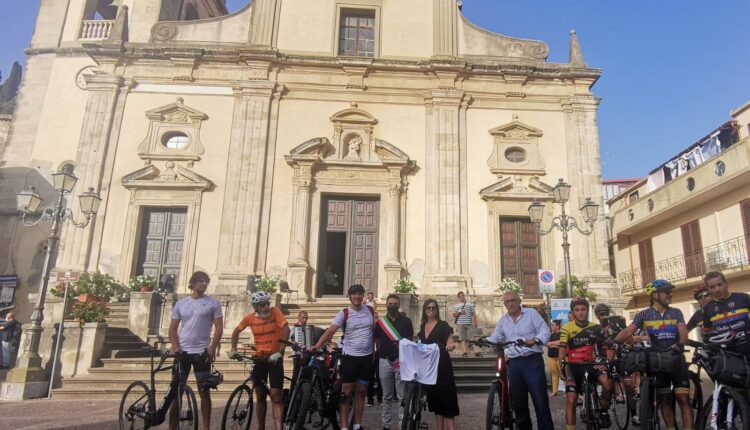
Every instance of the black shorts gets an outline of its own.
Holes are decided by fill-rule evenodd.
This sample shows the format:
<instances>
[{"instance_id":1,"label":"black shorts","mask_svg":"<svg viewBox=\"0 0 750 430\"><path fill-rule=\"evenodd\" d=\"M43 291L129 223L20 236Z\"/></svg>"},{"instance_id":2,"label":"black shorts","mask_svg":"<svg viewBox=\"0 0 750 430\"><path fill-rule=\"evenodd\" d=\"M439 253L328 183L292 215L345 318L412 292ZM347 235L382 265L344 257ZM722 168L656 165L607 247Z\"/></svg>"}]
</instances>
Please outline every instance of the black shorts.
<instances>
[{"instance_id":1,"label":"black shorts","mask_svg":"<svg viewBox=\"0 0 750 430\"><path fill-rule=\"evenodd\" d=\"M283 360L279 358L274 365L267 361L261 361L256 363L253 368L251 375L254 385L257 387L263 385L267 380L271 389L283 389L284 381L284 373Z\"/></svg>"},{"instance_id":2,"label":"black shorts","mask_svg":"<svg viewBox=\"0 0 750 430\"><path fill-rule=\"evenodd\" d=\"M585 372L588 371L590 379L596 380L601 375L606 373L606 366L604 365L577 363L568 363L566 367L566 373L565 386L566 392L574 392L580 395L583 393L583 385Z\"/></svg>"},{"instance_id":3,"label":"black shorts","mask_svg":"<svg viewBox=\"0 0 750 430\"><path fill-rule=\"evenodd\" d=\"M689 374L688 367L683 357L682 359L678 360L674 371L668 373L666 372L658 372L655 374L656 380L657 392L665 394L671 392L673 387L676 394L689 394Z\"/></svg>"},{"instance_id":4,"label":"black shorts","mask_svg":"<svg viewBox=\"0 0 750 430\"><path fill-rule=\"evenodd\" d=\"M191 368L194 370L197 386L201 386L204 378L210 374L211 368L211 362L207 353L201 353L199 354L183 354L179 356L178 360L180 360L180 379L183 381L187 381ZM176 371L175 367L172 371Z\"/></svg>"},{"instance_id":5,"label":"black shorts","mask_svg":"<svg viewBox=\"0 0 750 430\"><path fill-rule=\"evenodd\" d=\"M341 358L341 364L339 369L341 381L343 383L355 383L362 385L368 385L373 374L373 354L363 356L357 356L343 355Z\"/></svg>"}]
</instances>

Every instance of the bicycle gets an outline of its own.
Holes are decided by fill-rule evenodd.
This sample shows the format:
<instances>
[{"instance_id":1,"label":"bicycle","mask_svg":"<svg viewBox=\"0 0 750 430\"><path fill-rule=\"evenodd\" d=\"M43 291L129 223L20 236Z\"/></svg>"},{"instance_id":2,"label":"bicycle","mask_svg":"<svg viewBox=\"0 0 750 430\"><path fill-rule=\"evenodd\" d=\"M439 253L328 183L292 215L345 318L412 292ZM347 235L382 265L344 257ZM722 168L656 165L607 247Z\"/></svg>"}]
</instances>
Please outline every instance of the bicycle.
<instances>
[{"instance_id":1,"label":"bicycle","mask_svg":"<svg viewBox=\"0 0 750 430\"><path fill-rule=\"evenodd\" d=\"M613 422L618 430L626 430L630 421L630 403L634 401L628 393L623 376L618 373L617 368L618 360L606 362L607 374L612 383L612 387L613 397L609 408L609 412Z\"/></svg>"},{"instance_id":2,"label":"bicycle","mask_svg":"<svg viewBox=\"0 0 750 430\"><path fill-rule=\"evenodd\" d=\"M341 385L337 379L340 362L341 352L338 348L331 352L321 351L311 352L295 344L291 344L292 348L299 357L300 363L299 374L284 415L283 430L301 430L306 422L312 422L316 414L318 419L313 425L317 430L325 430L329 425L334 430L340 430L337 415L340 402L341 390Z\"/></svg>"},{"instance_id":3,"label":"bicycle","mask_svg":"<svg viewBox=\"0 0 750 430\"><path fill-rule=\"evenodd\" d=\"M722 355L733 357L743 360L743 356L729 351L723 350L720 346L689 340L688 345L695 348L694 361L706 370L714 383L714 390L707 400L696 422L696 429L700 430L711 429L739 429L746 430L750 429L750 408L744 395L736 388L743 388L747 391L747 387L736 387L728 385L717 379L720 375L710 373L712 361Z\"/></svg>"},{"instance_id":4,"label":"bicycle","mask_svg":"<svg viewBox=\"0 0 750 430\"><path fill-rule=\"evenodd\" d=\"M416 379L417 375L415 374L415 380L408 381L404 392L403 409L403 419L401 425L401 430L418 430L422 428L422 412L427 410L427 400L421 384Z\"/></svg>"},{"instance_id":5,"label":"bicycle","mask_svg":"<svg viewBox=\"0 0 750 430\"><path fill-rule=\"evenodd\" d=\"M504 351L507 347L514 346L524 346L523 340L495 343L480 337L478 340L469 342L478 346L486 346L493 347L496 351L497 355L495 379L493 381L490 389L486 407L486 430L495 430L510 429L514 428L515 418L511 407L510 386L507 376L507 364Z\"/></svg>"},{"instance_id":6,"label":"bicycle","mask_svg":"<svg viewBox=\"0 0 750 430\"><path fill-rule=\"evenodd\" d=\"M580 413L581 420L585 425L587 430L597 430L601 427L599 420L602 412L604 412L600 405L599 392L597 388L599 384L596 376L590 375L588 370L593 366L609 366L610 362L602 358L597 358L593 361L586 360L581 363L570 363L566 361L562 361L561 366L564 370L568 364L577 364L584 365L583 386L583 409Z\"/></svg>"},{"instance_id":7,"label":"bicycle","mask_svg":"<svg viewBox=\"0 0 750 430\"><path fill-rule=\"evenodd\" d=\"M154 367L154 354L159 351L158 347L144 347L150 354L150 387L142 381L134 381L126 389L119 405L118 420L120 430L147 429L162 424L166 419L172 402L176 401L176 409L178 428L198 430L197 400L193 391L180 377L181 359L182 353L172 354L168 351L162 354L158 365ZM155 375L159 372L173 370L172 379L161 404L157 410L156 406L156 389ZM173 364L169 366L164 366L165 360L174 358ZM133 396L134 400L128 400Z\"/></svg>"},{"instance_id":8,"label":"bicycle","mask_svg":"<svg viewBox=\"0 0 750 430\"><path fill-rule=\"evenodd\" d=\"M229 397L223 412L221 429L240 429L249 430L253 416L253 394L256 390L256 386L252 379L252 367L259 362L267 362L266 358L243 354L239 354L229 358L246 362L250 367L247 378L239 385L235 388ZM267 381L263 380L261 387L269 394L270 390Z\"/></svg>"}]
</instances>

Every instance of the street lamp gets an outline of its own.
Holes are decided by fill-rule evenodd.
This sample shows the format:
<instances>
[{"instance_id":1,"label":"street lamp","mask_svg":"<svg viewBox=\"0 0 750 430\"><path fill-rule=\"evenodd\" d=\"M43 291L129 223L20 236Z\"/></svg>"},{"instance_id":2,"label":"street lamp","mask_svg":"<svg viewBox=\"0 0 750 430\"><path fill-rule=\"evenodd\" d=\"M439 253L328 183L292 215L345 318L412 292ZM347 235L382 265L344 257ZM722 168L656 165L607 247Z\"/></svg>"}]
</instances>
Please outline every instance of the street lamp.
<instances>
[{"instance_id":1,"label":"street lamp","mask_svg":"<svg viewBox=\"0 0 750 430\"><path fill-rule=\"evenodd\" d=\"M553 218L550 228L546 230L541 229L540 225L543 218L544 206L541 202L535 201L529 206L528 210L531 221L536 224L537 228L541 235L546 235L556 228L562 232L563 237L564 265L567 295L572 298L573 294L570 279L570 256L569 252L570 244L568 241L568 232L574 229L585 235L590 235L593 231L593 224L597 221L599 210L598 212L599 205L593 202L590 198L586 198L584 203L580 209L585 223L589 226L588 230L581 229L574 218L566 214L565 209L565 203L569 200L571 187L561 177L552 191L554 202L560 204L561 210L561 214Z\"/></svg>"},{"instance_id":2,"label":"street lamp","mask_svg":"<svg viewBox=\"0 0 750 430\"><path fill-rule=\"evenodd\" d=\"M77 177L73 174L72 167L68 166L62 171L52 174L54 187L57 192L56 203L52 206L45 207L37 217L33 219L42 201L41 197L33 186L17 194L17 207L19 211L22 224L26 227L34 227L43 222L49 222L53 225L47 239L47 244L36 306L31 316L31 325L27 330L28 346L19 360L19 366L13 369L6 378L6 382L27 384L32 383L43 384L47 379L39 353L39 347L42 330L43 313L48 283L50 275L52 258L56 251L60 236L60 231L63 223L68 222L78 228L85 228L98 211L101 199L91 186L86 192L79 195L80 208L86 220L79 222L74 219L73 211L65 206L65 196L71 193L77 181ZM41 397L34 395L40 393L48 387L37 386L23 391L23 397Z\"/></svg>"}]
</instances>

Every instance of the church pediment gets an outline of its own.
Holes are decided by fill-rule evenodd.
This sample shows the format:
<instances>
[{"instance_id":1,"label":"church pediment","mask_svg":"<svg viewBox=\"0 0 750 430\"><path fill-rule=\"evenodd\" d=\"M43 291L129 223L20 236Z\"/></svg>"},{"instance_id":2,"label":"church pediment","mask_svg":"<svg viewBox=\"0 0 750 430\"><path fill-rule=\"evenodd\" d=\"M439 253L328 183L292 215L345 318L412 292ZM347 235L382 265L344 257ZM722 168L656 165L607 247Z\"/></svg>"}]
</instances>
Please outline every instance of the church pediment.
<instances>
[{"instance_id":1,"label":"church pediment","mask_svg":"<svg viewBox=\"0 0 750 430\"><path fill-rule=\"evenodd\" d=\"M147 111L146 116L153 121L172 123L186 124L194 122L199 122L207 119L207 115L205 113L189 107L184 104L182 98L178 98L177 101L161 107Z\"/></svg>"},{"instance_id":2,"label":"church pediment","mask_svg":"<svg viewBox=\"0 0 750 430\"><path fill-rule=\"evenodd\" d=\"M479 191L479 193L482 199L486 201L497 200L526 200L530 201L537 200L551 200L553 197L551 193L553 188L536 177L531 177L519 175L506 177L495 183Z\"/></svg>"},{"instance_id":3,"label":"church pediment","mask_svg":"<svg viewBox=\"0 0 750 430\"><path fill-rule=\"evenodd\" d=\"M324 137L318 137L309 140L293 148L288 156L286 156L287 160L299 158L323 158L330 152L332 148L328 139Z\"/></svg>"},{"instance_id":4,"label":"church pediment","mask_svg":"<svg viewBox=\"0 0 750 430\"><path fill-rule=\"evenodd\" d=\"M543 134L541 130L523 123L516 119L511 122L494 128L488 131L493 136L505 139L525 139L541 137Z\"/></svg>"},{"instance_id":5,"label":"church pediment","mask_svg":"<svg viewBox=\"0 0 750 430\"><path fill-rule=\"evenodd\" d=\"M164 169L159 169L153 165L148 165L123 177L121 181L124 187L130 189L168 189L199 190L208 191L213 189L214 185L212 181L184 167L177 165L172 161L165 163Z\"/></svg>"},{"instance_id":6,"label":"church pediment","mask_svg":"<svg viewBox=\"0 0 750 430\"><path fill-rule=\"evenodd\" d=\"M330 121L335 123L364 124L374 125L378 122L376 118L369 113L356 107L354 103L352 107L339 111L330 117Z\"/></svg>"}]
</instances>

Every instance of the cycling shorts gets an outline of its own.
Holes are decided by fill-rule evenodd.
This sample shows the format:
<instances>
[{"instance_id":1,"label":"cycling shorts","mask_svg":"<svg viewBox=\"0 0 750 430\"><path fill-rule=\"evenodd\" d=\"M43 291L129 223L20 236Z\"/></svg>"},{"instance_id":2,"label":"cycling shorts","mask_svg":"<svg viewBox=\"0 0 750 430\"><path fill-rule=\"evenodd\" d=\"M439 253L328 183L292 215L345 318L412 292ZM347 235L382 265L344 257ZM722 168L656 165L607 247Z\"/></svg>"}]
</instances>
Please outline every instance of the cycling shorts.
<instances>
[{"instance_id":1,"label":"cycling shorts","mask_svg":"<svg viewBox=\"0 0 750 430\"><path fill-rule=\"evenodd\" d=\"M565 392L574 392L580 395L583 393L583 387L585 372L588 371L590 379L597 380L599 376L606 373L606 366L597 364L587 363L568 363L566 367Z\"/></svg>"},{"instance_id":2,"label":"cycling shorts","mask_svg":"<svg viewBox=\"0 0 750 430\"><path fill-rule=\"evenodd\" d=\"M254 366L251 375L254 385L257 387L261 386L268 382L270 389L283 389L284 381L284 372L283 361L280 357L274 364L267 361L259 361Z\"/></svg>"},{"instance_id":3,"label":"cycling shorts","mask_svg":"<svg viewBox=\"0 0 750 430\"><path fill-rule=\"evenodd\" d=\"M198 387L202 386L203 379L210 374L211 368L211 360L206 352L198 354L183 354L178 357L180 364L179 368L180 372L180 379L183 381L187 381L191 368L194 370L196 381ZM173 372L177 370L177 367L174 367Z\"/></svg>"},{"instance_id":4,"label":"cycling shorts","mask_svg":"<svg viewBox=\"0 0 750 430\"><path fill-rule=\"evenodd\" d=\"M363 356L342 355L341 360L340 369L339 369L341 381L343 383L355 383L362 385L368 385L374 372L373 354Z\"/></svg>"},{"instance_id":5,"label":"cycling shorts","mask_svg":"<svg viewBox=\"0 0 750 430\"><path fill-rule=\"evenodd\" d=\"M672 392L672 386L676 394L689 394L689 370L684 358L677 361L677 367L671 372L659 372L655 373L657 392L661 394L667 394Z\"/></svg>"}]
</instances>

